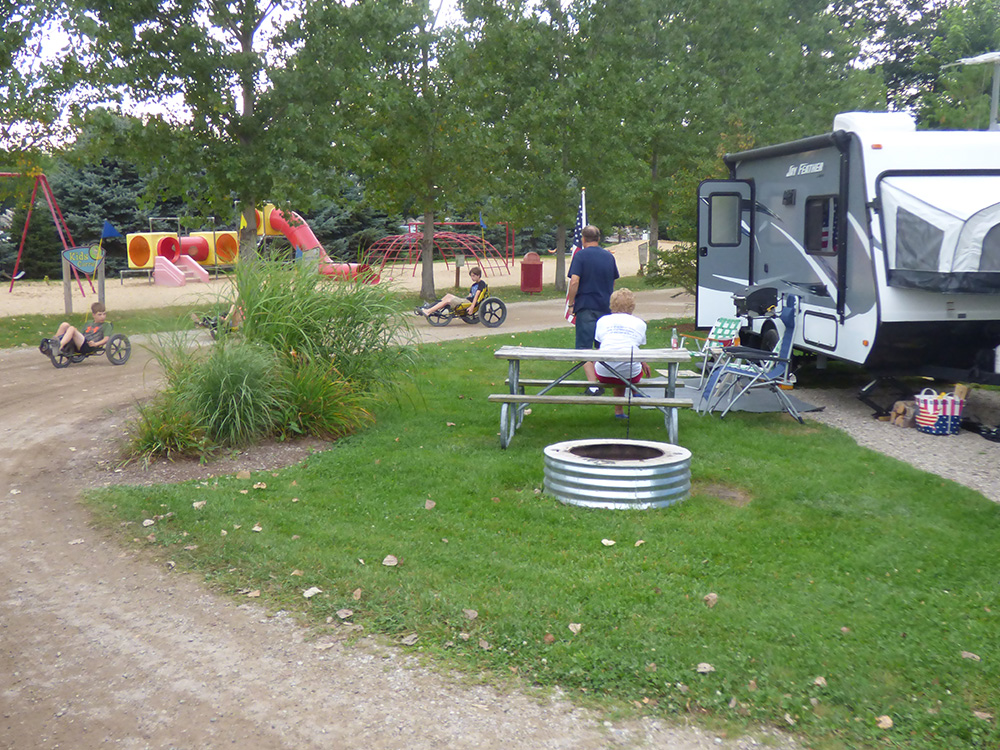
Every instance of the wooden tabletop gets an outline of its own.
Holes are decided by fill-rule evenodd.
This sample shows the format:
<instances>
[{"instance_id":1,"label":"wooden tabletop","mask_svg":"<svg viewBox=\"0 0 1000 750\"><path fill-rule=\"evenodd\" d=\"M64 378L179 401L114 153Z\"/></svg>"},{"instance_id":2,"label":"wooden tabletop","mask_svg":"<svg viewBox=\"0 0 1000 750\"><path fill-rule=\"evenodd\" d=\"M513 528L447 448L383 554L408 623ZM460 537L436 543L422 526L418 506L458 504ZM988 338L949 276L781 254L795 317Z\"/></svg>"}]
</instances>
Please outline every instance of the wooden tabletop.
<instances>
[{"instance_id":1,"label":"wooden tabletop","mask_svg":"<svg viewBox=\"0 0 1000 750\"><path fill-rule=\"evenodd\" d=\"M680 348L621 350L621 351L589 349L573 349L513 346L503 346L495 352L494 358L512 360L538 360L574 362L589 361L628 361L633 359L645 362L688 362L692 354L688 350Z\"/></svg>"}]
</instances>

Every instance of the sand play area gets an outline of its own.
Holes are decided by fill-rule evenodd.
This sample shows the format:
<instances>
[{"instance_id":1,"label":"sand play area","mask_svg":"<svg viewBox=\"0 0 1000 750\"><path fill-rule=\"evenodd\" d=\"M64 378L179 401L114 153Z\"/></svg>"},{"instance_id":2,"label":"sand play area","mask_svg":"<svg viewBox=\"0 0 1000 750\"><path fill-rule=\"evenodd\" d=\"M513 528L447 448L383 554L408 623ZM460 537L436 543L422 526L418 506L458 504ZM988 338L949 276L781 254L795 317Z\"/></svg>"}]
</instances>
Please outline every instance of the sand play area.
<instances>
[{"instance_id":1,"label":"sand play area","mask_svg":"<svg viewBox=\"0 0 1000 750\"><path fill-rule=\"evenodd\" d=\"M174 305L209 305L220 299L230 297L230 283L225 277L206 283L191 283L181 287L171 287L152 284L144 277L131 276L124 279L108 278L105 282L105 301L109 311L156 308ZM5 317L26 314L65 314L65 295L61 281L18 281L11 286L7 281L0 290L0 315ZM621 276L631 276L637 273L639 264L638 251L639 241L612 246ZM521 257L508 266L507 274L496 274L487 270L486 280L494 288L519 287L521 276ZM420 291L420 275L412 266L402 267L396 266L394 277L383 282L411 291ZM98 296L84 278L82 295L75 281L72 285L72 313L86 313ZM439 294L452 289L455 282L455 267L438 262L435 269L435 287ZM551 286L555 280L556 259L552 254L542 258L543 266L543 285ZM461 286L469 285L467 270L461 270ZM566 269L570 266L567 256Z\"/></svg>"}]
</instances>

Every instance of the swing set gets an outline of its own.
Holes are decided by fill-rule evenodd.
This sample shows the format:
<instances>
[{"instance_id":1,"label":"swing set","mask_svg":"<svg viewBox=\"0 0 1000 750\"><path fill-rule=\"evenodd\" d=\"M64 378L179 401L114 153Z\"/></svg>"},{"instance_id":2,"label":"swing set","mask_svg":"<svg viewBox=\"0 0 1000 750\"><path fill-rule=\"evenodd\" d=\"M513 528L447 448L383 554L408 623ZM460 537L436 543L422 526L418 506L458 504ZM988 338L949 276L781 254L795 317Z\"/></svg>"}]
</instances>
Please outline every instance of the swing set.
<instances>
[{"instance_id":1,"label":"swing set","mask_svg":"<svg viewBox=\"0 0 1000 750\"><path fill-rule=\"evenodd\" d=\"M9 293L13 291L14 282L24 274L18 272L31 219L36 198L40 190L48 206L58 235L63 247L62 263L65 309L67 315L72 314L72 289L69 270L70 268L82 295L86 297L78 268L67 256L74 252L87 251L92 255L92 250L76 247L64 218L45 174L36 170L25 174L5 172L0 172L0 179L14 179L33 178L33 187L16 259L14 267L10 275ZM90 274L84 273L92 292L98 295L99 301L104 302L104 272L103 253L98 253L99 257L93 259L99 272L98 277L98 289L95 288Z\"/></svg>"}]
</instances>

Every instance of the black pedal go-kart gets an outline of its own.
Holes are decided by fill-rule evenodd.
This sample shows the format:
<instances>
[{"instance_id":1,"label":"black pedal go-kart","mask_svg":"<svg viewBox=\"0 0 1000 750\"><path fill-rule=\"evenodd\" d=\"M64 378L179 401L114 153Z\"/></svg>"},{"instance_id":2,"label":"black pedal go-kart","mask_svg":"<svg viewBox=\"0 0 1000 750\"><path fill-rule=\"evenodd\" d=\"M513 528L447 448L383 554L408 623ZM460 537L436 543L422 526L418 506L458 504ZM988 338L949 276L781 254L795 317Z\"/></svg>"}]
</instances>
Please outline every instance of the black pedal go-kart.
<instances>
[{"instance_id":1,"label":"black pedal go-kart","mask_svg":"<svg viewBox=\"0 0 1000 750\"><path fill-rule=\"evenodd\" d=\"M60 351L58 340L53 338L42 339L38 349L42 354L49 357L56 368L66 368L72 363L79 363L90 357L105 354L112 365L124 365L130 357L131 351L131 345L128 337L123 334L113 334L105 345L91 350L87 354L78 353L72 341L68 346L68 351Z\"/></svg>"},{"instance_id":2,"label":"black pedal go-kart","mask_svg":"<svg viewBox=\"0 0 1000 750\"><path fill-rule=\"evenodd\" d=\"M484 290L483 298L474 305L465 300L454 308L445 307L429 315L421 312L431 307L433 303L428 303L421 307L414 310L415 314L426 318L432 326L446 326L454 319L459 319L468 324L482 323L487 328L499 327L506 320L507 310L505 303L496 297L487 296L489 290Z\"/></svg>"}]
</instances>

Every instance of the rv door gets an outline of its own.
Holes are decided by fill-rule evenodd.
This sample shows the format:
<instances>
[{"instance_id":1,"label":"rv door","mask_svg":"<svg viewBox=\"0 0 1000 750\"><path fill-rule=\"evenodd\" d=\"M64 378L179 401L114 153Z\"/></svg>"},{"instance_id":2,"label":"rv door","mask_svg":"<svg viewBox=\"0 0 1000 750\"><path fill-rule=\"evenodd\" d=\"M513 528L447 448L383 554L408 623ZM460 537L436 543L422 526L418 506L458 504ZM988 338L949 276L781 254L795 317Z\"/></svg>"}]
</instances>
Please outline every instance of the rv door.
<instances>
[{"instance_id":1,"label":"rv door","mask_svg":"<svg viewBox=\"0 0 1000 750\"><path fill-rule=\"evenodd\" d=\"M732 294L745 291L750 284L754 194L753 183L745 180L705 180L699 186L697 217L698 238L696 326L711 327L719 317L732 316L735 312Z\"/></svg>"}]
</instances>

